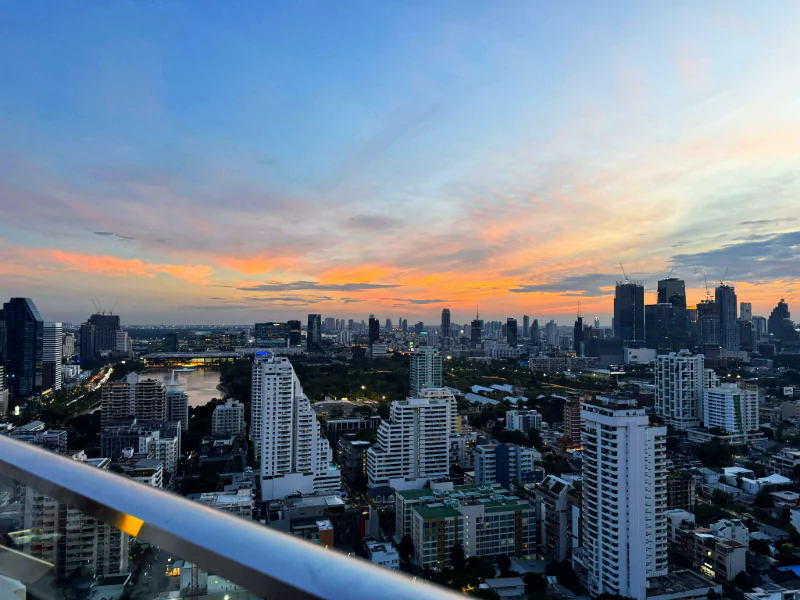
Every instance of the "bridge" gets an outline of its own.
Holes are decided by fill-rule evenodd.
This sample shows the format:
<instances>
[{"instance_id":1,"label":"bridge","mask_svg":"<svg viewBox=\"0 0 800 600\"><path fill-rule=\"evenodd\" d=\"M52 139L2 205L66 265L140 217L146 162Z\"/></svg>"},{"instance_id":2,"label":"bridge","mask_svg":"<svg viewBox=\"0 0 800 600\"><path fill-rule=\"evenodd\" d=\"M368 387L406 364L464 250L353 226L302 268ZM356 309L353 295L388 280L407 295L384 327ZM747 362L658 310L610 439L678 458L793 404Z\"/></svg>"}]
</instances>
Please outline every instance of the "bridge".
<instances>
[{"instance_id":1,"label":"bridge","mask_svg":"<svg viewBox=\"0 0 800 600\"><path fill-rule=\"evenodd\" d=\"M209 367L218 366L224 362L229 362L243 357L243 354L235 351L206 351L202 352L159 352L142 355L140 358L145 364L146 368L198 367Z\"/></svg>"}]
</instances>

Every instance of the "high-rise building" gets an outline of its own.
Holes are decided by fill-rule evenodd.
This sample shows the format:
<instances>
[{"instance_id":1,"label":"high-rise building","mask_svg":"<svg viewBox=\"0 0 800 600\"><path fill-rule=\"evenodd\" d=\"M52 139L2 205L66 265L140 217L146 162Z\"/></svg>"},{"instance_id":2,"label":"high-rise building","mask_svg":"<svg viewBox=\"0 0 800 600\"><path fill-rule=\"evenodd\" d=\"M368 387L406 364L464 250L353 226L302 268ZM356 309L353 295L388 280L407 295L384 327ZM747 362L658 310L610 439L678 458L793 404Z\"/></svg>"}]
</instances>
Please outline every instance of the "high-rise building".
<instances>
[{"instance_id":1,"label":"high-rise building","mask_svg":"<svg viewBox=\"0 0 800 600\"><path fill-rule=\"evenodd\" d=\"M505 421L505 429L512 431L522 431L537 430L541 429L542 417L538 411L534 410L515 410L506 410Z\"/></svg>"},{"instance_id":2,"label":"high-rise building","mask_svg":"<svg viewBox=\"0 0 800 600\"><path fill-rule=\"evenodd\" d=\"M94 359L95 355L95 327L90 323L82 323L79 331L80 349L80 361L90 361Z\"/></svg>"},{"instance_id":3,"label":"high-rise building","mask_svg":"<svg viewBox=\"0 0 800 600\"><path fill-rule=\"evenodd\" d=\"M289 347L300 347L302 344L302 326L300 320L287 320L288 336L289 336L288 343Z\"/></svg>"},{"instance_id":4,"label":"high-rise building","mask_svg":"<svg viewBox=\"0 0 800 600\"><path fill-rule=\"evenodd\" d=\"M737 322L737 299L734 287L722 284L716 288L716 294L715 299L719 310L720 328L720 344L723 350L732 351L739 351L740 347L739 336L739 330Z\"/></svg>"},{"instance_id":5,"label":"high-rise building","mask_svg":"<svg viewBox=\"0 0 800 600\"><path fill-rule=\"evenodd\" d=\"M179 334L176 332L170 332L165 335L162 345L163 347L163 351L173 353L179 352L180 348Z\"/></svg>"},{"instance_id":6,"label":"high-rise building","mask_svg":"<svg viewBox=\"0 0 800 600\"><path fill-rule=\"evenodd\" d=\"M63 333L62 348L62 354L63 358L68 359L72 358L75 354L75 333L67 332Z\"/></svg>"},{"instance_id":7,"label":"high-rise building","mask_svg":"<svg viewBox=\"0 0 800 600\"><path fill-rule=\"evenodd\" d=\"M752 321L753 324L755 341L760 342L764 340L768 337L768 322L766 318L762 316L753 316Z\"/></svg>"},{"instance_id":8,"label":"high-rise building","mask_svg":"<svg viewBox=\"0 0 800 600\"><path fill-rule=\"evenodd\" d=\"M719 348L721 343L720 330L719 308L717 303L713 300L708 299L700 302L697 306L697 337L698 343L701 347L710 348L714 347Z\"/></svg>"},{"instance_id":9,"label":"high-rise building","mask_svg":"<svg viewBox=\"0 0 800 600\"><path fill-rule=\"evenodd\" d=\"M704 426L709 429L718 428L730 434L745 434L759 429L759 416L758 393L757 387L746 384L728 383L721 384L704 390Z\"/></svg>"},{"instance_id":10,"label":"high-rise building","mask_svg":"<svg viewBox=\"0 0 800 600\"><path fill-rule=\"evenodd\" d=\"M614 302L614 337L626 344L632 344L645 341L644 286L639 282L627 281L621 282L617 281Z\"/></svg>"},{"instance_id":11,"label":"high-rise building","mask_svg":"<svg viewBox=\"0 0 800 600\"><path fill-rule=\"evenodd\" d=\"M540 331L539 326L538 319L534 319L531 326L530 335L533 342L538 342L540 338Z\"/></svg>"},{"instance_id":12,"label":"high-rise building","mask_svg":"<svg viewBox=\"0 0 800 600\"><path fill-rule=\"evenodd\" d=\"M427 346L416 349L411 355L410 372L410 397L419 397L424 388L442 388L442 357L438 350Z\"/></svg>"},{"instance_id":13,"label":"high-rise building","mask_svg":"<svg viewBox=\"0 0 800 600\"><path fill-rule=\"evenodd\" d=\"M701 425L703 420L704 358L702 354L694 355L686 349L679 352L657 356L655 367L655 412L665 420L666 424L678 429L683 430Z\"/></svg>"},{"instance_id":14,"label":"high-rise building","mask_svg":"<svg viewBox=\"0 0 800 600\"><path fill-rule=\"evenodd\" d=\"M163 381L143 377L135 372L131 372L123 380L106 382L102 387L101 404L101 427L109 426L115 423L124 422L134 418L145 421L166 421L168 414L166 387Z\"/></svg>"},{"instance_id":15,"label":"high-rise building","mask_svg":"<svg viewBox=\"0 0 800 600\"><path fill-rule=\"evenodd\" d=\"M569 440L571 445L580 446L581 442L581 434L583 427L583 422L580 411L582 402L591 400L591 396L587 393L572 391L567 391L566 396L566 401L563 408L564 436Z\"/></svg>"},{"instance_id":16,"label":"high-rise building","mask_svg":"<svg viewBox=\"0 0 800 600\"><path fill-rule=\"evenodd\" d=\"M260 461L262 500L280 499L297 492L314 493L337 491L341 485L340 471L332 465L332 450L327 439L322 433L319 422L313 409L288 358L274 356L268 353L256 354L253 365L252 378L251 416L253 424L258 418L259 426L251 429L251 434L256 442L255 449Z\"/></svg>"},{"instance_id":17,"label":"high-rise building","mask_svg":"<svg viewBox=\"0 0 800 600\"><path fill-rule=\"evenodd\" d=\"M254 328L255 345L261 347L287 347L289 338L289 332L287 323L281 322L269 322L265 323L255 323Z\"/></svg>"},{"instance_id":18,"label":"high-rise building","mask_svg":"<svg viewBox=\"0 0 800 600\"><path fill-rule=\"evenodd\" d=\"M739 319L743 321L752 321L753 317L752 310L752 304L748 302L741 302L740 305L739 315Z\"/></svg>"},{"instance_id":19,"label":"high-rise building","mask_svg":"<svg viewBox=\"0 0 800 600\"><path fill-rule=\"evenodd\" d=\"M89 317L88 322L94 326L94 350L95 354L107 351L112 351L116 349L116 333L121 329L119 315L105 314L94 314Z\"/></svg>"},{"instance_id":20,"label":"high-rise building","mask_svg":"<svg viewBox=\"0 0 800 600\"><path fill-rule=\"evenodd\" d=\"M216 406L212 416L212 434L216 436L219 435L237 435L243 431L245 426L244 411L244 406L235 399L229 398L224 405L222 404Z\"/></svg>"},{"instance_id":21,"label":"high-rise building","mask_svg":"<svg viewBox=\"0 0 800 600\"><path fill-rule=\"evenodd\" d=\"M131 341L128 332L123 330L119 330L116 334L116 345L115 350L119 355L126 356L131 356L132 346Z\"/></svg>"},{"instance_id":22,"label":"high-rise building","mask_svg":"<svg viewBox=\"0 0 800 600\"><path fill-rule=\"evenodd\" d=\"M797 341L798 335L791 317L788 305L783 297L772 311L768 320L768 334L777 341L785 344Z\"/></svg>"},{"instance_id":23,"label":"high-rise building","mask_svg":"<svg viewBox=\"0 0 800 600\"><path fill-rule=\"evenodd\" d=\"M686 298L685 284L684 280L673 278L667 278L658 281L657 288L657 299L658 303L669 303L676 307L681 307L685 309L687 305Z\"/></svg>"},{"instance_id":24,"label":"high-rise building","mask_svg":"<svg viewBox=\"0 0 800 600\"><path fill-rule=\"evenodd\" d=\"M43 347L44 323L38 310L30 298L12 298L4 304L2 313L6 340L5 357L6 379L13 399L40 393L42 389Z\"/></svg>"},{"instance_id":25,"label":"high-rise building","mask_svg":"<svg viewBox=\"0 0 800 600\"><path fill-rule=\"evenodd\" d=\"M582 316L578 315L575 322L573 330L573 347L578 356L584 356L585 354L583 321Z\"/></svg>"},{"instance_id":26,"label":"high-rise building","mask_svg":"<svg viewBox=\"0 0 800 600\"><path fill-rule=\"evenodd\" d=\"M451 337L451 313L449 308L442 309L441 322L441 334L443 338L448 339Z\"/></svg>"},{"instance_id":27,"label":"high-rise building","mask_svg":"<svg viewBox=\"0 0 800 600\"><path fill-rule=\"evenodd\" d=\"M368 339L370 345L374 343L379 341L380 337L380 325L379 321L375 316L371 314L368 321Z\"/></svg>"},{"instance_id":28,"label":"high-rise building","mask_svg":"<svg viewBox=\"0 0 800 600\"><path fill-rule=\"evenodd\" d=\"M334 332L336 328L335 325L335 318L331 317L326 317L324 320L324 325L323 329L326 333L330 333Z\"/></svg>"},{"instance_id":29,"label":"high-rise building","mask_svg":"<svg viewBox=\"0 0 800 600\"><path fill-rule=\"evenodd\" d=\"M517 322L515 318L507 318L506 327L506 336L508 345L512 347L516 347L518 343L518 337Z\"/></svg>"},{"instance_id":30,"label":"high-rise building","mask_svg":"<svg viewBox=\"0 0 800 600\"><path fill-rule=\"evenodd\" d=\"M530 317L527 315L523 315L522 326L522 338L526 338L530 337Z\"/></svg>"},{"instance_id":31,"label":"high-rise building","mask_svg":"<svg viewBox=\"0 0 800 600\"><path fill-rule=\"evenodd\" d=\"M584 403L581 414L584 420L583 449L584 454L582 503L583 529L583 552L579 559L588 572L588 587L592 597L607 593L645 600L649 580L667 574L668 545L666 516L666 427L650 427L644 408L637 408L634 401L620 398L598 396L596 401Z\"/></svg>"},{"instance_id":32,"label":"high-rise building","mask_svg":"<svg viewBox=\"0 0 800 600\"><path fill-rule=\"evenodd\" d=\"M321 315L317 314L308 314L307 339L307 352L322 352L321 324Z\"/></svg>"},{"instance_id":33,"label":"high-rise building","mask_svg":"<svg viewBox=\"0 0 800 600\"><path fill-rule=\"evenodd\" d=\"M370 488L389 485L392 479L423 480L448 475L450 461L449 426L451 410L450 403L443 399L409 398L405 400L392 402L390 418L381 422L378 431L378 442L368 450L367 457L368 484Z\"/></svg>"},{"instance_id":34,"label":"high-rise building","mask_svg":"<svg viewBox=\"0 0 800 600\"><path fill-rule=\"evenodd\" d=\"M166 397L167 411L167 420L172 423L180 422L182 431L188 431L188 425L189 416L188 405L188 396L185 392L174 387L170 386L172 388L167 391Z\"/></svg>"},{"instance_id":35,"label":"high-rise building","mask_svg":"<svg viewBox=\"0 0 800 600\"><path fill-rule=\"evenodd\" d=\"M675 278L669 278L658 281L657 300L656 308L646 307L645 335L648 347L656 349L660 352L678 351L689 347L689 322L686 299L685 284L683 280Z\"/></svg>"},{"instance_id":36,"label":"high-rise building","mask_svg":"<svg viewBox=\"0 0 800 600\"><path fill-rule=\"evenodd\" d=\"M62 385L62 358L63 346L62 323L46 322L43 327L42 381L42 390L60 390Z\"/></svg>"},{"instance_id":37,"label":"high-rise building","mask_svg":"<svg viewBox=\"0 0 800 600\"><path fill-rule=\"evenodd\" d=\"M536 449L512 444L503 444L491 443L476 446L473 453L474 463L474 484L487 484L498 483L506 489L511 489L512 482L531 483L534 478L536 463L541 460L541 455Z\"/></svg>"},{"instance_id":38,"label":"high-rise building","mask_svg":"<svg viewBox=\"0 0 800 600\"><path fill-rule=\"evenodd\" d=\"M483 320L479 319L479 314L476 313L476 317L471 323L471 334L470 336L471 346L473 349L481 347L481 341L483 330Z\"/></svg>"}]
</instances>

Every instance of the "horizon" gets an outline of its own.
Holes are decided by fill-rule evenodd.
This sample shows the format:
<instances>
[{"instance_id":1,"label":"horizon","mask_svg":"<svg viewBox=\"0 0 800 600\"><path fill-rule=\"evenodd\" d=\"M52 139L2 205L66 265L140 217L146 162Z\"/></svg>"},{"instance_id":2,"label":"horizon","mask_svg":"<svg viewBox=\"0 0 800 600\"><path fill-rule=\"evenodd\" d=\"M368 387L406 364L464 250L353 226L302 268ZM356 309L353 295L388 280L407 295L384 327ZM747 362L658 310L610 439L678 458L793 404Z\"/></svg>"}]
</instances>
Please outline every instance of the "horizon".
<instances>
[{"instance_id":1,"label":"horizon","mask_svg":"<svg viewBox=\"0 0 800 600\"><path fill-rule=\"evenodd\" d=\"M766 5L721 2L632 5L628 3L379 3L268 5L247 0L225 8L213 3L128 3L67 5L37 0L6 6L0 32L6 63L0 69L0 296L33 298L45 320L79 323L87 318L97 297L130 324L250 323L322 316L438 322L441 308L451 308L454 323L468 323L477 305L483 318L573 322L579 300L585 320L610 324L615 281L627 276L644 281L648 304L656 281L670 274L685 280L691 306L722 280L735 286L738 301L753 303L753 314L766 317L782 297L793 305L800 276L800 227L795 211L800 193L799 37L794 30L800 5L787 0Z\"/></svg>"}]
</instances>

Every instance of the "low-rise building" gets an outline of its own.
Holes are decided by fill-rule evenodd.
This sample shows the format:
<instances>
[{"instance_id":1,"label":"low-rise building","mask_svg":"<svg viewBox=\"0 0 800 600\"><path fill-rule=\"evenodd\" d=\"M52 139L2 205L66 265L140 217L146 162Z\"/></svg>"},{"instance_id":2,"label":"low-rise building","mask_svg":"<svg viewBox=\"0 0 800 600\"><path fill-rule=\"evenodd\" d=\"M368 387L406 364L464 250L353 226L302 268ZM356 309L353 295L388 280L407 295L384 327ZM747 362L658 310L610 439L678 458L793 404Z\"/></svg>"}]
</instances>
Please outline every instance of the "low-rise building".
<instances>
[{"instance_id":1,"label":"low-rise building","mask_svg":"<svg viewBox=\"0 0 800 600\"><path fill-rule=\"evenodd\" d=\"M681 509L690 512L694 511L696 504L696 478L687 470L674 471L667 476L667 510Z\"/></svg>"},{"instance_id":2,"label":"low-rise building","mask_svg":"<svg viewBox=\"0 0 800 600\"><path fill-rule=\"evenodd\" d=\"M685 532L683 539L679 541L679 545L684 552L684 556L690 560L696 570L708 578L718 581L732 581L738 574L746 569L746 547L738 542L717 536L709 529L697 529Z\"/></svg>"},{"instance_id":3,"label":"low-rise building","mask_svg":"<svg viewBox=\"0 0 800 600\"><path fill-rule=\"evenodd\" d=\"M711 524L710 528L713 533L718 536L724 538L737 542L746 548L749 547L750 533L748 529L740 519L723 519Z\"/></svg>"},{"instance_id":4,"label":"low-rise building","mask_svg":"<svg viewBox=\"0 0 800 600\"><path fill-rule=\"evenodd\" d=\"M225 404L216 405L212 417L212 435L216 436L229 435L237 435L245 429L244 407L237 399L229 398Z\"/></svg>"},{"instance_id":5,"label":"low-rise building","mask_svg":"<svg viewBox=\"0 0 800 600\"><path fill-rule=\"evenodd\" d=\"M394 570L399 570L399 553L397 549L392 543L387 540L369 540L365 539L365 546L368 557L373 564Z\"/></svg>"},{"instance_id":6,"label":"low-rise building","mask_svg":"<svg viewBox=\"0 0 800 600\"><path fill-rule=\"evenodd\" d=\"M568 558L573 547L573 538L579 534L573 522L575 509L580 509L579 499L570 493L572 487L571 483L554 475L548 475L543 481L534 488L534 495L538 509L538 516L539 546L542 553L549 561L562 562Z\"/></svg>"},{"instance_id":7,"label":"low-rise building","mask_svg":"<svg viewBox=\"0 0 800 600\"><path fill-rule=\"evenodd\" d=\"M254 503L253 498L253 493L251 489L241 489L233 491L204 493L189 495L189 498L212 508L226 511L248 520L252 520Z\"/></svg>"},{"instance_id":8,"label":"low-rise building","mask_svg":"<svg viewBox=\"0 0 800 600\"><path fill-rule=\"evenodd\" d=\"M795 479L800 472L800 468L796 473L795 469L800 466L800 450L792 448L785 448L773 455L770 460L770 466L773 471L785 477Z\"/></svg>"}]
</instances>

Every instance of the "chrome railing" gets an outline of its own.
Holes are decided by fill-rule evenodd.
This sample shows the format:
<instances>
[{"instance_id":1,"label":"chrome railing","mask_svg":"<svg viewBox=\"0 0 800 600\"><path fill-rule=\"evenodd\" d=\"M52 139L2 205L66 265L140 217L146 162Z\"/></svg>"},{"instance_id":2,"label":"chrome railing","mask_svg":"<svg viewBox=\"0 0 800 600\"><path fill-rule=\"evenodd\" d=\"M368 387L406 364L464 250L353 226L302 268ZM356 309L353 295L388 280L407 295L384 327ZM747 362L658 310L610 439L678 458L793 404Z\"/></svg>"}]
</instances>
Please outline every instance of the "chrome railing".
<instances>
[{"instance_id":1,"label":"chrome railing","mask_svg":"<svg viewBox=\"0 0 800 600\"><path fill-rule=\"evenodd\" d=\"M460 597L452 591L312 543L157 489L116 474L107 472L4 436L0 436L0 477L12 479L115 527L142 542L154 545L233 582L255 595L270 598L373 599L377 597L389 599L443 599Z\"/></svg>"}]
</instances>

